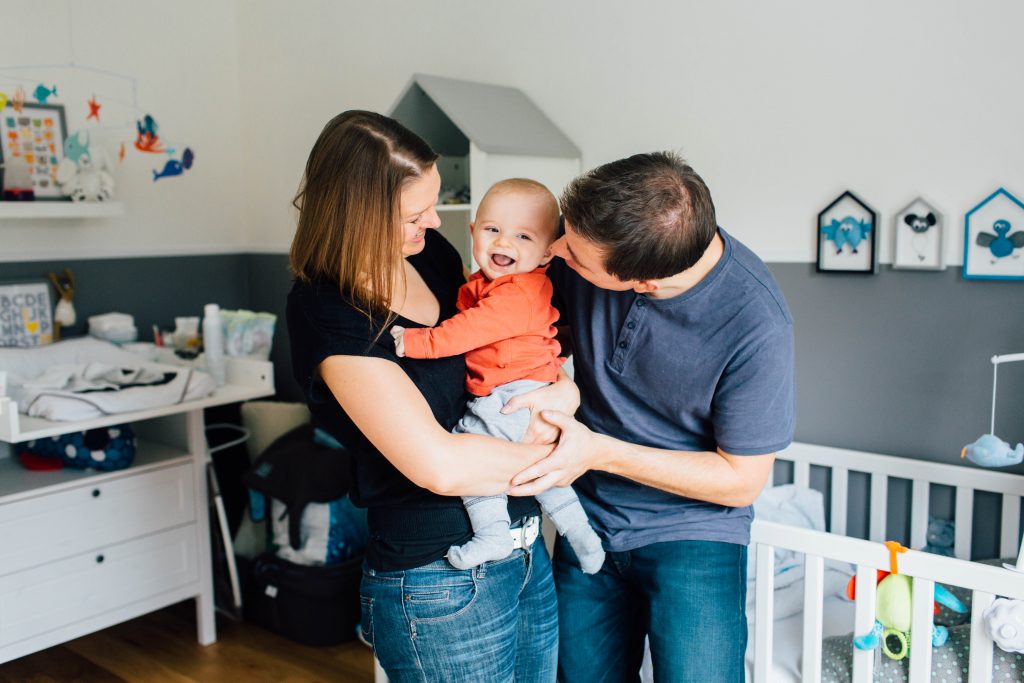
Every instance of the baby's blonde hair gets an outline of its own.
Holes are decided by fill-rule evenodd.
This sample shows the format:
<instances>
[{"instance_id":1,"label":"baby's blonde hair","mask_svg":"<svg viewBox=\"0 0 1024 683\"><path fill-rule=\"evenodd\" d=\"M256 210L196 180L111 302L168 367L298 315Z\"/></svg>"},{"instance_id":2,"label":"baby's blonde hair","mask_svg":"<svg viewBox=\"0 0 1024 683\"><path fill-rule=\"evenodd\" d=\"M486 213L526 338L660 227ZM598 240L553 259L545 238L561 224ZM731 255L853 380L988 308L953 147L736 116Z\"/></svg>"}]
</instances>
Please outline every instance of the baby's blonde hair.
<instances>
[{"instance_id":1,"label":"baby's blonde hair","mask_svg":"<svg viewBox=\"0 0 1024 683\"><path fill-rule=\"evenodd\" d=\"M543 184L535 180L524 178L508 178L495 183L489 188L480 202L481 207L488 197L506 193L516 192L532 196L542 202L548 217L547 225L551 242L558 238L557 232L560 214L558 201L551 191Z\"/></svg>"}]
</instances>

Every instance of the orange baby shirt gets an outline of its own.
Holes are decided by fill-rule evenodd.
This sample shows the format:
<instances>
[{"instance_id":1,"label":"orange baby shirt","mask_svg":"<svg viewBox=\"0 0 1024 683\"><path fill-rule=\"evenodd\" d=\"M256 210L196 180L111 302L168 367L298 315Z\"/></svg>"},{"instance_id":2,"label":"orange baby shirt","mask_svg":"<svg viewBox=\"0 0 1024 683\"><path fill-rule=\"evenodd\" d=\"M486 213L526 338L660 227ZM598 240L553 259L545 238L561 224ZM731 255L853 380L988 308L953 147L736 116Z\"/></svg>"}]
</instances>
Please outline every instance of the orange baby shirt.
<instances>
[{"instance_id":1,"label":"orange baby shirt","mask_svg":"<svg viewBox=\"0 0 1024 683\"><path fill-rule=\"evenodd\" d=\"M466 353L467 376L466 385L469 392L477 396L486 396L497 386L516 380L526 379L547 382L555 381L564 359L559 358L560 344L555 340L558 311L550 304L553 291L545 266L528 273L507 275L488 282L479 271L473 274L468 282L459 289L457 304L460 312L435 328L408 328L404 335L405 355L411 358L441 358Z\"/></svg>"}]
</instances>

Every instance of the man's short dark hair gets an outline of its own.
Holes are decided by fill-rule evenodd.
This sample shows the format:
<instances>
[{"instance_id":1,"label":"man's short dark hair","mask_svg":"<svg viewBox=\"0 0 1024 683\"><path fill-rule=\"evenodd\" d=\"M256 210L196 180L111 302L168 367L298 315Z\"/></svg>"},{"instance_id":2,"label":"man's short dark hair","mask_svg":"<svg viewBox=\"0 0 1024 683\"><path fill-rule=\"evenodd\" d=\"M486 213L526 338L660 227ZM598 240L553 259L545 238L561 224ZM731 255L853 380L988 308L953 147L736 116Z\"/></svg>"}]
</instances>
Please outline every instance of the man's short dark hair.
<instances>
[{"instance_id":1,"label":"man's short dark hair","mask_svg":"<svg viewBox=\"0 0 1024 683\"><path fill-rule=\"evenodd\" d=\"M604 270L622 280L645 280L669 277L690 268L700 259L717 232L715 210L709 190L698 174L678 155L672 152L657 152L636 155L600 166L574 179L562 194L561 205L566 222L582 237L599 245L605 253Z\"/></svg>"}]
</instances>

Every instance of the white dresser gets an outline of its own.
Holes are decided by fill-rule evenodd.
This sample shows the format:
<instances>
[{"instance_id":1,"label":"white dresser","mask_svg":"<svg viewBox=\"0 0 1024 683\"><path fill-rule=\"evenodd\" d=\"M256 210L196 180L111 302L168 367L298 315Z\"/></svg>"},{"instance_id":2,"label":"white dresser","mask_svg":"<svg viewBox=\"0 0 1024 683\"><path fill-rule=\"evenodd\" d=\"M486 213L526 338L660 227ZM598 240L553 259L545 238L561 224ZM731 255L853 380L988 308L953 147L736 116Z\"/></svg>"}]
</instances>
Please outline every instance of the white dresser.
<instances>
[{"instance_id":1,"label":"white dresser","mask_svg":"<svg viewBox=\"0 0 1024 683\"><path fill-rule=\"evenodd\" d=\"M0 397L0 662L8 661L190 598L196 598L199 643L206 645L216 640L205 464L208 460L202 409L274 394L272 365L268 362L228 358L226 385L204 399L143 411L114 415L83 422L53 422L19 415L12 401ZM139 438L136 457L131 468L105 473L93 470L27 471L16 461L11 443L129 422Z\"/></svg>"}]
</instances>

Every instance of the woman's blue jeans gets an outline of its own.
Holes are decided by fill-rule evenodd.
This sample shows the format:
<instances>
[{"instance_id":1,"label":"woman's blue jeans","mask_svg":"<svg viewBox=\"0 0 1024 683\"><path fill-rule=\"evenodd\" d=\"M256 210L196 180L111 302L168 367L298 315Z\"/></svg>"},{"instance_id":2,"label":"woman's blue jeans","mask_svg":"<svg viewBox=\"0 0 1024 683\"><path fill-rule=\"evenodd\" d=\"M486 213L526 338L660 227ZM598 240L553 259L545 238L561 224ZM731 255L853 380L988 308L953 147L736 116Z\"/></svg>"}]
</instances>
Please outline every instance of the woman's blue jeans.
<instances>
[{"instance_id":1,"label":"woman's blue jeans","mask_svg":"<svg viewBox=\"0 0 1024 683\"><path fill-rule=\"evenodd\" d=\"M411 570L379 572L364 568L361 592L363 635L373 644L376 655L392 683L425 682L555 683L558 647L558 610L550 559L540 537L529 550L515 550L509 557L468 570L456 570L444 559Z\"/></svg>"},{"instance_id":2,"label":"woman's blue jeans","mask_svg":"<svg viewBox=\"0 0 1024 683\"><path fill-rule=\"evenodd\" d=\"M650 640L655 683L743 683L747 633L745 612L747 547L735 544L709 541L680 541L656 543L630 551L608 553L604 567L595 575L584 575L569 545L559 536L555 549L555 573L558 595L560 631L559 680L563 683L619 683L639 680L645 636Z\"/></svg>"}]
</instances>

